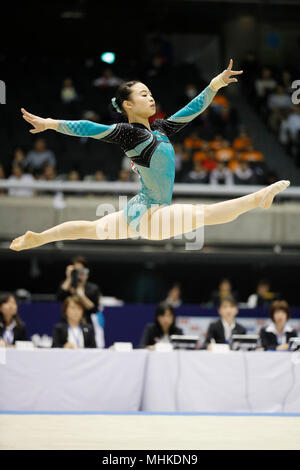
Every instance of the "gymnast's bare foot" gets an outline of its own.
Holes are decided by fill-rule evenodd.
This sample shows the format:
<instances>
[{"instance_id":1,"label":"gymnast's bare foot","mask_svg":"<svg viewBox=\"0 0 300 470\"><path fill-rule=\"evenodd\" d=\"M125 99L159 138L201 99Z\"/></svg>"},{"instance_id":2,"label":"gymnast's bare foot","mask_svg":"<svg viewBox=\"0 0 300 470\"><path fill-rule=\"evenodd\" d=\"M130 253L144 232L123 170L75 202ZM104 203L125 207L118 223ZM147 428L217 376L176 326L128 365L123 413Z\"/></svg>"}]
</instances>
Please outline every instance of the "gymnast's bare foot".
<instances>
[{"instance_id":1,"label":"gymnast's bare foot","mask_svg":"<svg viewBox=\"0 0 300 470\"><path fill-rule=\"evenodd\" d=\"M41 245L41 239L40 234L31 231L27 231L25 234L13 240L9 248L15 251L19 251L36 247Z\"/></svg>"},{"instance_id":2,"label":"gymnast's bare foot","mask_svg":"<svg viewBox=\"0 0 300 470\"><path fill-rule=\"evenodd\" d=\"M284 190L290 185L290 181L288 180L281 180L277 182L272 184L261 190L256 193L257 202L258 206L263 208L264 209L268 209L272 204L274 197L280 192Z\"/></svg>"}]
</instances>

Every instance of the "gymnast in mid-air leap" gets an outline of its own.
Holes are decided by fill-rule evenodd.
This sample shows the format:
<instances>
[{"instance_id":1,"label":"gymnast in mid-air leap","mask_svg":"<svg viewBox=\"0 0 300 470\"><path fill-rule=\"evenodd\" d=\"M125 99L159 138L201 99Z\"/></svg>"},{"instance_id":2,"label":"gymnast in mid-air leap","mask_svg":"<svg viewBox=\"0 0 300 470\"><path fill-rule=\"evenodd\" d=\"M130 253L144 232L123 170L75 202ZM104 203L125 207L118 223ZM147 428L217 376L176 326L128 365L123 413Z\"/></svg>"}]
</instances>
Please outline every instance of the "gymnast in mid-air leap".
<instances>
[{"instance_id":1,"label":"gymnast in mid-air leap","mask_svg":"<svg viewBox=\"0 0 300 470\"><path fill-rule=\"evenodd\" d=\"M208 86L185 106L167 119L157 119L150 126L149 119L155 112L155 101L148 87L140 81L129 81L121 85L111 102L116 110L124 114L128 121L105 125L83 120L76 121L45 119L32 114L22 108L23 118L34 127L29 131L34 134L50 129L72 136L85 136L119 145L131 160L133 168L140 176L141 188L138 194L131 198L123 210L107 214L101 218L93 221L68 221L40 233L29 231L12 241L10 248L16 251L33 248L52 242L63 240L88 239L119 239L141 237L146 239L160 240L191 232L202 225L210 225L226 223L234 220L240 215L252 209L259 207L266 209L270 207L276 194L286 189L290 183L287 179L279 181L251 194L226 201L212 204L171 204L175 172L175 156L173 147L169 139L206 109L220 88L238 80L231 77L243 73L243 71L233 71L231 58L228 68L211 80Z\"/></svg>"}]
</instances>

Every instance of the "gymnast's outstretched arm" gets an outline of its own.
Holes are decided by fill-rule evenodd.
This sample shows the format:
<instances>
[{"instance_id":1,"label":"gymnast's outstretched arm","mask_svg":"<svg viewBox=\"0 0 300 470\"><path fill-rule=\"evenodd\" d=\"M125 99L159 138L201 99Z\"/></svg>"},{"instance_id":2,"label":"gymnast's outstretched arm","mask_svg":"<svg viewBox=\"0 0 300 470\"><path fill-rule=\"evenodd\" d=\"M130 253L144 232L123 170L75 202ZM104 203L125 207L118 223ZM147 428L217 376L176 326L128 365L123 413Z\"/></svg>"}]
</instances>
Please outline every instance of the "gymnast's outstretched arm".
<instances>
[{"instance_id":1,"label":"gymnast's outstretched arm","mask_svg":"<svg viewBox=\"0 0 300 470\"><path fill-rule=\"evenodd\" d=\"M107 125L101 124L86 120L71 121L69 120L59 120L48 118L42 118L30 113L23 108L20 108L23 114L23 118L28 122L33 125L34 128L29 131L34 134L50 129L52 129L58 132L69 135L83 137L91 137L97 139L102 139L109 140L109 136L113 136L117 124Z\"/></svg>"},{"instance_id":2,"label":"gymnast's outstretched arm","mask_svg":"<svg viewBox=\"0 0 300 470\"><path fill-rule=\"evenodd\" d=\"M199 94L186 105L174 114L166 119L163 120L163 123L166 128L167 133L170 135L184 127L188 123L194 119L206 109L212 101L218 90L232 82L237 82L237 78L231 78L231 75L235 75L243 73L243 70L237 71L232 70L233 62L231 58L228 67L220 74L211 80L210 84Z\"/></svg>"}]
</instances>

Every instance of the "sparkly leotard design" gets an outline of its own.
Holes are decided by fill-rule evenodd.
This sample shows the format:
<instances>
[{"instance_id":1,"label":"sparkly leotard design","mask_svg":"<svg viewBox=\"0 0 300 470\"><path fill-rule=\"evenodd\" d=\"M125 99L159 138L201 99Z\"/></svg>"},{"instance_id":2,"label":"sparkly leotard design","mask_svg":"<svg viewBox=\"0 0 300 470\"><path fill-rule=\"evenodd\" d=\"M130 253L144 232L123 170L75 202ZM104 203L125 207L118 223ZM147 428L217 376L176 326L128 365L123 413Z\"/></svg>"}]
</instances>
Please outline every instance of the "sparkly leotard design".
<instances>
[{"instance_id":1,"label":"sparkly leotard design","mask_svg":"<svg viewBox=\"0 0 300 470\"><path fill-rule=\"evenodd\" d=\"M74 136L86 136L112 143L118 144L133 163L134 168L139 174L142 187L138 194L131 198L123 210L128 223L138 232L140 219L147 210L153 205L171 205L175 173L175 155L173 147L169 139L175 133L184 127L206 109L213 99L216 93L207 86L204 90L185 106L167 119L157 119L151 125L151 130L141 123L118 123L110 125L104 125L85 120L75 121L59 120L58 132Z\"/></svg>"}]
</instances>

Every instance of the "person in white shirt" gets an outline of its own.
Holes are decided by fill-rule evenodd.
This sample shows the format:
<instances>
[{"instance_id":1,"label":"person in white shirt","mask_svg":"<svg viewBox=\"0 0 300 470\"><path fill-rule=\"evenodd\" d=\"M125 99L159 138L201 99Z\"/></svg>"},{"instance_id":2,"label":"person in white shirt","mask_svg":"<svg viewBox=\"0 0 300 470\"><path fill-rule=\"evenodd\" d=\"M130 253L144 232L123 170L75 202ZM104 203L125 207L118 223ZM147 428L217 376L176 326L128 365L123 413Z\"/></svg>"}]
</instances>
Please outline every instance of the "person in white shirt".
<instances>
[{"instance_id":1,"label":"person in white shirt","mask_svg":"<svg viewBox=\"0 0 300 470\"><path fill-rule=\"evenodd\" d=\"M34 177L30 174L24 174L21 166L17 164L14 164L12 168L12 175L7 179L10 181L18 183L24 183L24 182L29 184L35 182ZM14 188L9 188L8 193L9 196L11 196L32 197L34 194L34 190L30 187L26 188L22 187L12 187Z\"/></svg>"},{"instance_id":2,"label":"person in white shirt","mask_svg":"<svg viewBox=\"0 0 300 470\"><path fill-rule=\"evenodd\" d=\"M113 74L113 72L111 68L105 68L101 77L98 78L93 81L93 85L97 87L104 88L116 87L123 83L123 80Z\"/></svg>"},{"instance_id":3,"label":"person in white shirt","mask_svg":"<svg viewBox=\"0 0 300 470\"><path fill-rule=\"evenodd\" d=\"M270 115L268 119L269 124L272 130L276 133L278 132L281 122L285 117L287 111L293 109L293 104L291 99L291 95L287 94L283 85L278 85L275 92L270 94L267 101L267 106L270 112Z\"/></svg>"},{"instance_id":4,"label":"person in white shirt","mask_svg":"<svg viewBox=\"0 0 300 470\"><path fill-rule=\"evenodd\" d=\"M271 305L270 310L270 314L271 322L268 326L261 329L260 334L261 343L262 347L266 350L276 350L278 351L287 350L289 346L289 338L297 336L297 332L288 323L290 316L290 311L288 303L284 300L275 300Z\"/></svg>"},{"instance_id":5,"label":"person in white shirt","mask_svg":"<svg viewBox=\"0 0 300 470\"><path fill-rule=\"evenodd\" d=\"M259 98L263 99L266 95L266 93L275 89L277 84L275 80L272 76L271 71L268 67L264 67L262 70L262 76L263 77L256 79L255 84L256 92Z\"/></svg>"},{"instance_id":6,"label":"person in white shirt","mask_svg":"<svg viewBox=\"0 0 300 470\"><path fill-rule=\"evenodd\" d=\"M177 308L178 307L182 304L181 295L181 288L179 283L175 283L170 289L168 292L167 297L165 300L165 302L166 302L172 306L173 308Z\"/></svg>"},{"instance_id":7,"label":"person in white shirt","mask_svg":"<svg viewBox=\"0 0 300 470\"><path fill-rule=\"evenodd\" d=\"M289 139L293 142L297 141L300 128L300 105L294 105L294 109L284 121L282 121L280 128L279 141L284 145L289 143Z\"/></svg>"},{"instance_id":8,"label":"person in white shirt","mask_svg":"<svg viewBox=\"0 0 300 470\"><path fill-rule=\"evenodd\" d=\"M248 298L247 303L249 308L252 308L268 306L275 300L276 300L276 296L278 299L278 294L270 290L270 282L266 279L262 279L257 283L256 293L251 294Z\"/></svg>"},{"instance_id":9,"label":"person in white shirt","mask_svg":"<svg viewBox=\"0 0 300 470\"><path fill-rule=\"evenodd\" d=\"M225 163L220 161L221 162L217 162L217 168L211 171L210 176L210 181L209 179L210 184L215 184L213 185L222 184L227 184L231 185L234 184L232 172L225 165Z\"/></svg>"}]
</instances>

